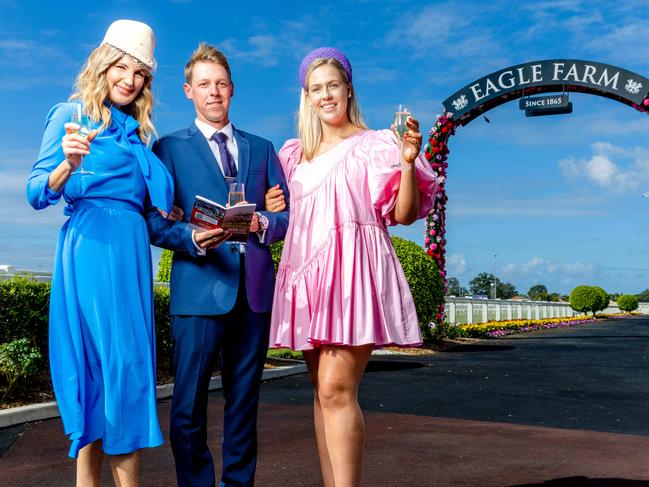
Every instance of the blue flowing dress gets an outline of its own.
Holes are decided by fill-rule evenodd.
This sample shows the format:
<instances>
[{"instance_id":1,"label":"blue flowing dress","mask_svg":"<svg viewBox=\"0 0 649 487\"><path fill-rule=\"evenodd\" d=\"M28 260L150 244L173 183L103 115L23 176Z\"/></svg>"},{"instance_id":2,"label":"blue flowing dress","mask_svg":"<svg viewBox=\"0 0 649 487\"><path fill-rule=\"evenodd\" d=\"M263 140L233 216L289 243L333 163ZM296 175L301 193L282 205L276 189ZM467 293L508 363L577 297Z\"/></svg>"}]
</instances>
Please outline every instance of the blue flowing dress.
<instances>
[{"instance_id":1,"label":"blue flowing dress","mask_svg":"<svg viewBox=\"0 0 649 487\"><path fill-rule=\"evenodd\" d=\"M147 198L156 206L167 209L171 206L173 186L171 177L160 161L137 137L138 122L113 106L111 124L92 141L90 154L85 157L84 166L95 175L72 174L61 193L53 192L48 186L49 175L64 159L61 143L65 124L79 105L75 103L63 103L53 107L48 116L39 156L27 182L27 197L33 208L40 209L56 203L63 197L67 203L65 214L70 216L61 229L56 252L50 299L49 341L51 377L65 432L72 442L69 454L73 459L86 444L102 439L104 452L111 455L131 453L141 448L160 446L163 442L156 411L155 334L152 289L152 268L148 231L142 215Z\"/></svg>"}]
</instances>

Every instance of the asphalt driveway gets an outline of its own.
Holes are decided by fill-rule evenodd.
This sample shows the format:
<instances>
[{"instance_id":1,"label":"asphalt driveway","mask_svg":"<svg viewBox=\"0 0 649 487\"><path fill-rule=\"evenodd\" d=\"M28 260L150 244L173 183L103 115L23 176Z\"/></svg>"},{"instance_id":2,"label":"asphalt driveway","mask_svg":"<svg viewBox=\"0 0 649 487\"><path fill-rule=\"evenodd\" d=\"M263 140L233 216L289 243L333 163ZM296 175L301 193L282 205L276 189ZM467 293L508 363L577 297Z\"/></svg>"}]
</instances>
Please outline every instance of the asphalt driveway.
<instances>
[{"instance_id":1,"label":"asphalt driveway","mask_svg":"<svg viewBox=\"0 0 649 487\"><path fill-rule=\"evenodd\" d=\"M415 356L378 356L373 359L361 385L361 400L366 419L367 439L363 486L604 486L649 487L649 317L638 317L529 333L462 346L448 352ZM259 421L260 451L257 480L258 486L320 486L311 422L311 392L304 374L267 382L263 385ZM0 430L0 441L9 447L0 460L0 486L72 485L75 464L66 457L67 445L58 419ZM142 485L174 485L173 461L169 445L143 452ZM210 398L210 431L216 456L221 430L222 400L217 392ZM170 402L164 401L158 407L166 436Z\"/></svg>"}]
</instances>

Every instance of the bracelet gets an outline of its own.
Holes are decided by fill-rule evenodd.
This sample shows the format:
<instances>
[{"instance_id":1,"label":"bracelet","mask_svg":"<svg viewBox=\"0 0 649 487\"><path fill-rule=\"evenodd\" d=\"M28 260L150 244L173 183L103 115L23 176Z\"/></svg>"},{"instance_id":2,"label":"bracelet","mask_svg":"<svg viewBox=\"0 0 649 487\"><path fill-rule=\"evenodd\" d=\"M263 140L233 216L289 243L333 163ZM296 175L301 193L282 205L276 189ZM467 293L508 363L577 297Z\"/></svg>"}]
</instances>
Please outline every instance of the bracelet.
<instances>
[{"instance_id":1,"label":"bracelet","mask_svg":"<svg viewBox=\"0 0 649 487\"><path fill-rule=\"evenodd\" d=\"M407 160L402 160L403 165L404 165L410 168L414 167L415 163L415 160L414 160L411 162L405 161Z\"/></svg>"}]
</instances>

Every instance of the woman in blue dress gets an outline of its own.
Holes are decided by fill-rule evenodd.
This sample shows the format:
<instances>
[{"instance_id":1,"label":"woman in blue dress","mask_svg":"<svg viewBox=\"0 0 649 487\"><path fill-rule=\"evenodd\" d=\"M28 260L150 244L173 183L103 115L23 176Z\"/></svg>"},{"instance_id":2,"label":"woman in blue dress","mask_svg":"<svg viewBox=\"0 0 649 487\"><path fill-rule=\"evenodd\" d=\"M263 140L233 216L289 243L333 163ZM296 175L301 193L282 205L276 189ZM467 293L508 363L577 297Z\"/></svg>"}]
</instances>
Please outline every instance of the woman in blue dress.
<instances>
[{"instance_id":1,"label":"woman in blue dress","mask_svg":"<svg viewBox=\"0 0 649 487\"><path fill-rule=\"evenodd\" d=\"M27 198L34 208L41 209L56 203L63 197L66 203L65 214L70 216L60 231L52 280L50 310L50 364L53 385L65 432L71 441L70 456L77 459L77 485L99 485L103 456L108 454L115 484L122 486L138 485L139 449L161 445L163 440L156 412L155 379L155 337L152 290L152 274L149 238L142 214L150 204L166 211L172 206L173 186L170 174L148 147L155 130L150 118L153 102L150 88L155 62L153 57L154 37L150 26L139 22L119 19L110 26L101 45L92 52L76 81L76 90L68 102L55 105L48 114L40 152L27 183ZM72 114L84 111L92 121L92 130L86 138L76 132L79 126L70 124ZM79 173L81 161L85 170L93 173Z\"/></svg>"}]
</instances>

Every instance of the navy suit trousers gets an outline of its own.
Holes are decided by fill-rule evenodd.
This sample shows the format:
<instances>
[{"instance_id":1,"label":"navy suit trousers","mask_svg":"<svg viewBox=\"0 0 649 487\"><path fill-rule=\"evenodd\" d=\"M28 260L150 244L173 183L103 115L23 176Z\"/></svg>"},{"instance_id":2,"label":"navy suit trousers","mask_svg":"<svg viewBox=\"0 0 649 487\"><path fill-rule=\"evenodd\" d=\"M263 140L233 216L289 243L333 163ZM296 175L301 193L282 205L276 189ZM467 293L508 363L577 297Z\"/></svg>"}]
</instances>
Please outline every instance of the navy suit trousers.
<instances>
[{"instance_id":1,"label":"navy suit trousers","mask_svg":"<svg viewBox=\"0 0 649 487\"><path fill-rule=\"evenodd\" d=\"M213 316L172 316L172 324L174 347L174 364L175 384L172 402L170 436L176 467L178 486L183 487L210 487L215 485L215 470L207 439L207 410L208 388L212 370L220 354L223 391L225 401L222 444L222 463L221 486L253 486L257 454L257 435L256 426L260 385L268 344L270 313L257 313L250 310L245 288L244 256L242 255L240 283L235 306L228 314Z\"/></svg>"}]
</instances>

